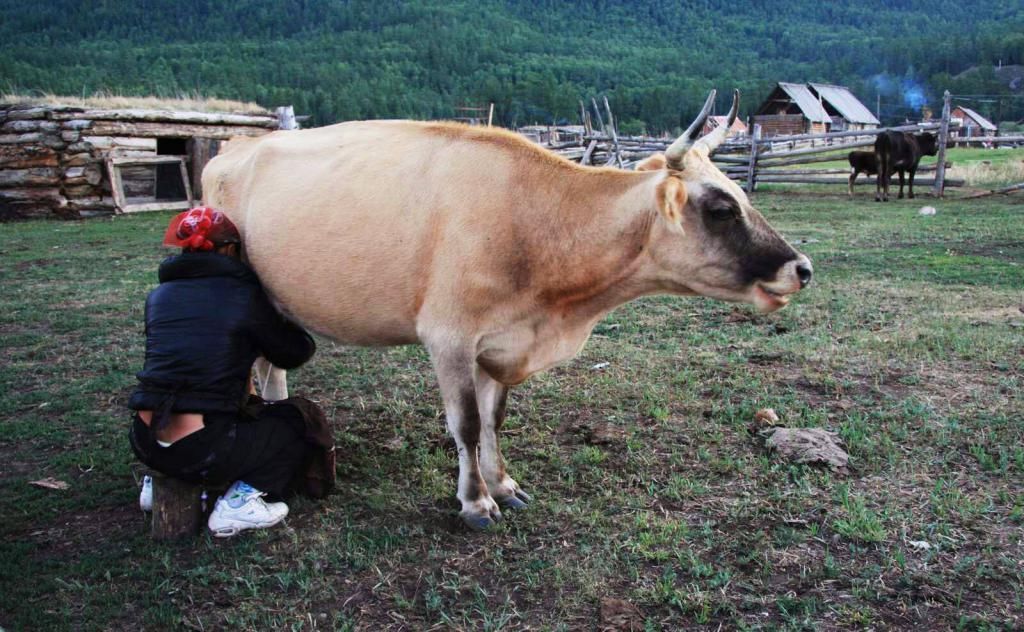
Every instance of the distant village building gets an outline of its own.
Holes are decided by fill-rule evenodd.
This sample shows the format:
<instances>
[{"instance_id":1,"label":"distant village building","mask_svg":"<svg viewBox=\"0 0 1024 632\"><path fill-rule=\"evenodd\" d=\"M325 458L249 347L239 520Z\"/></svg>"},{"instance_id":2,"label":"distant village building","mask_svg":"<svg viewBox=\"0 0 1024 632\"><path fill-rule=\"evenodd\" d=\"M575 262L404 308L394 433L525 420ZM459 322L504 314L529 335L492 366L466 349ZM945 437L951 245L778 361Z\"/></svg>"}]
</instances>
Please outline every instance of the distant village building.
<instances>
[{"instance_id":1,"label":"distant village building","mask_svg":"<svg viewBox=\"0 0 1024 632\"><path fill-rule=\"evenodd\" d=\"M951 122L955 124L959 123L959 129L955 131L956 136L968 138L991 136L997 135L997 126L973 110L963 106L956 106L950 114Z\"/></svg>"},{"instance_id":2,"label":"distant village building","mask_svg":"<svg viewBox=\"0 0 1024 632\"><path fill-rule=\"evenodd\" d=\"M203 167L218 151L221 143L234 136L259 136L277 129L287 118L284 107L280 116L249 104L237 104L251 108L247 114L179 109L183 106L195 107L195 103L155 102L151 108L128 108L98 107L89 100L72 105L32 102L0 103L0 219L39 217L81 218L93 215L142 210L181 209L198 202L202 195L200 177Z\"/></svg>"},{"instance_id":3,"label":"distant village building","mask_svg":"<svg viewBox=\"0 0 1024 632\"><path fill-rule=\"evenodd\" d=\"M831 119L831 131L840 131L870 129L877 129L880 125L880 121L871 113L869 109L852 94L848 88L841 86L811 83L809 86L812 94L816 95Z\"/></svg>"},{"instance_id":4,"label":"distant village building","mask_svg":"<svg viewBox=\"0 0 1024 632\"><path fill-rule=\"evenodd\" d=\"M727 123L728 116L709 116L701 134L706 134ZM733 122L726 137L741 137L747 135L747 125L737 117Z\"/></svg>"},{"instance_id":5,"label":"distant village building","mask_svg":"<svg viewBox=\"0 0 1024 632\"><path fill-rule=\"evenodd\" d=\"M765 137L827 132L831 124L831 118L819 101L810 91L808 85L780 82L756 111L753 117L753 124L761 126L761 135Z\"/></svg>"},{"instance_id":6,"label":"distant village building","mask_svg":"<svg viewBox=\"0 0 1024 632\"><path fill-rule=\"evenodd\" d=\"M763 137L820 133L845 130L874 129L879 126L879 121L871 113L846 87L823 84L801 84L780 82L756 111L753 117L753 123L761 126L761 133Z\"/></svg>"}]
</instances>

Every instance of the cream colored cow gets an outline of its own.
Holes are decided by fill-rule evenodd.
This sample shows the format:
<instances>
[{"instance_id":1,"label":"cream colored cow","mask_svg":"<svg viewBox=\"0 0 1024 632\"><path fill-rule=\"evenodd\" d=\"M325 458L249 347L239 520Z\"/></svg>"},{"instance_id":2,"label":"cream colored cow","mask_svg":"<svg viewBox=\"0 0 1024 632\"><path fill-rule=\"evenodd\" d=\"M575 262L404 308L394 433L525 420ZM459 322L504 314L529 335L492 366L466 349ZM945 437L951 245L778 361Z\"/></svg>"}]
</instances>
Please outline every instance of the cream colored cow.
<instances>
[{"instance_id":1,"label":"cream colored cow","mask_svg":"<svg viewBox=\"0 0 1024 632\"><path fill-rule=\"evenodd\" d=\"M355 122L234 141L208 165L202 177L209 204L228 213L243 234L245 253L271 295L286 313L310 329L339 342L354 345L424 344L437 373L449 428L459 448L458 493L464 520L475 529L501 519L499 505L522 508L530 498L508 474L498 444L509 387L578 353L598 321L613 308L646 294L700 295L754 304L766 312L780 308L811 279L810 263L771 228L739 188L710 163L709 153L722 141L728 124L697 141L715 95L713 91L699 118L665 153L651 158L636 172L579 166L505 131L443 123L396 121ZM735 95L729 122L739 106Z\"/></svg>"}]
</instances>

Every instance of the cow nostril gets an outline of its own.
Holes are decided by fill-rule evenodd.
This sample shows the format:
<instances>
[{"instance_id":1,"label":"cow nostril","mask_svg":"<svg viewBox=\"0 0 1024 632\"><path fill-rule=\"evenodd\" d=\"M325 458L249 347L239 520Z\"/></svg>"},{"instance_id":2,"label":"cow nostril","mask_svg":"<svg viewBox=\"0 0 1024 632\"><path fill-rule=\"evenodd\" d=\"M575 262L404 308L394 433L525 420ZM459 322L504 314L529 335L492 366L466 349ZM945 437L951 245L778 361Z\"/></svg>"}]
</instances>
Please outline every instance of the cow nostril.
<instances>
[{"instance_id":1,"label":"cow nostril","mask_svg":"<svg viewBox=\"0 0 1024 632\"><path fill-rule=\"evenodd\" d=\"M802 262L796 265L796 272L799 279L801 288L805 288L810 282L813 275L812 268L807 264Z\"/></svg>"}]
</instances>

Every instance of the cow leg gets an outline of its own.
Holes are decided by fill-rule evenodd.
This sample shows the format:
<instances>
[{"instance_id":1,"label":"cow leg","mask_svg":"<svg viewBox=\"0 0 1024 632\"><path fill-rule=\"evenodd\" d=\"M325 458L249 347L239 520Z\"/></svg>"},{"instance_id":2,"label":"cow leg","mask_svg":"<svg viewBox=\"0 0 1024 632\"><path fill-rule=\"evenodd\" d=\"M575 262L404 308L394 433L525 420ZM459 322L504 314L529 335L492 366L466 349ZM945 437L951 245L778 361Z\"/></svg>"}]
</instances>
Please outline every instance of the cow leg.
<instances>
[{"instance_id":1,"label":"cow leg","mask_svg":"<svg viewBox=\"0 0 1024 632\"><path fill-rule=\"evenodd\" d=\"M482 476L492 497L502 506L518 509L525 508L530 498L507 473L506 465L500 450L499 436L505 417L509 387L493 379L484 371L477 367L474 378L481 422L480 449L480 466Z\"/></svg>"},{"instance_id":2,"label":"cow leg","mask_svg":"<svg viewBox=\"0 0 1024 632\"><path fill-rule=\"evenodd\" d=\"M460 516L467 525L475 529L484 529L500 521L502 516L498 505L489 493L487 485L481 474L480 464L481 418L473 377L473 360L468 356L452 355L445 352L430 352L438 378L446 413L447 426L455 441L458 450L459 472L457 497L461 504Z\"/></svg>"},{"instance_id":3,"label":"cow leg","mask_svg":"<svg viewBox=\"0 0 1024 632\"><path fill-rule=\"evenodd\" d=\"M851 196L853 195L853 185L857 177L858 173L857 171L853 171L853 173L849 176L848 181L848 195Z\"/></svg>"},{"instance_id":4,"label":"cow leg","mask_svg":"<svg viewBox=\"0 0 1024 632\"><path fill-rule=\"evenodd\" d=\"M914 180L916 173L916 166L909 169L908 194L908 198L913 200L915 196L913 190L913 186Z\"/></svg>"},{"instance_id":5,"label":"cow leg","mask_svg":"<svg viewBox=\"0 0 1024 632\"><path fill-rule=\"evenodd\" d=\"M905 172L901 169L898 174L899 176L899 190L898 199L903 199L904 197L903 189L904 189L905 176Z\"/></svg>"}]
</instances>

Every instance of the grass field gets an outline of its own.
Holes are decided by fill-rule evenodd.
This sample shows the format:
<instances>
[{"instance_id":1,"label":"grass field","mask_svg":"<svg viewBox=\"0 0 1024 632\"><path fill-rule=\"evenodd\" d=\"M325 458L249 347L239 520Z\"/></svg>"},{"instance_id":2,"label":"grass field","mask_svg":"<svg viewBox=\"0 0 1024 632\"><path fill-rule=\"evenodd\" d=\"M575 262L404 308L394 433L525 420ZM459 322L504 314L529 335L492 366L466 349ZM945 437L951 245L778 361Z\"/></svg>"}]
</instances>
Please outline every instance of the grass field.
<instances>
[{"instance_id":1,"label":"grass field","mask_svg":"<svg viewBox=\"0 0 1024 632\"><path fill-rule=\"evenodd\" d=\"M219 542L206 535L179 544L154 544L136 504L138 472L126 440L125 402L143 357L142 307L163 251L159 246L167 213L70 223L34 222L0 225L0 627L7 630L266 629L620 629L927 630L1004 630L1024 628L1024 208L1020 196L969 201L920 199L874 204L866 191L856 199L820 193L758 194L754 203L815 261L815 283L786 309L771 316L704 299L649 298L619 309L603 321L580 357L513 390L504 444L512 475L536 498L528 510L512 513L490 533L468 533L456 515L454 450L445 433L440 399L422 348L346 349L322 340L314 361L290 375L293 391L318 399L337 425L340 492L323 503L295 500L286 526ZM754 411L773 407L788 426L821 426L841 434L852 457L848 473L787 464L765 451L751 430ZM46 476L71 484L64 492L29 485ZM925 202L939 209L933 218L916 214Z\"/></svg>"}]
</instances>

